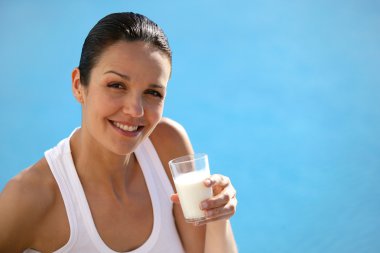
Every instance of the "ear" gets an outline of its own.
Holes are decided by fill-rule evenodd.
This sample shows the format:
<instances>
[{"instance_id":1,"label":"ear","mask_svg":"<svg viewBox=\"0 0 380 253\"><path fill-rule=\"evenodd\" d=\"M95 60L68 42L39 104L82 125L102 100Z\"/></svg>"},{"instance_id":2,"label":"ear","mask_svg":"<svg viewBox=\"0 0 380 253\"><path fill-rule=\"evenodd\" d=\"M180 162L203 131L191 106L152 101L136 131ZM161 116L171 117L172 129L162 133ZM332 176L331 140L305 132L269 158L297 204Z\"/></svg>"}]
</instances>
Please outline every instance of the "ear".
<instances>
[{"instance_id":1,"label":"ear","mask_svg":"<svg viewBox=\"0 0 380 253\"><path fill-rule=\"evenodd\" d=\"M80 80L80 72L79 68L75 68L72 72L72 91L74 96L79 103L83 104L84 102L84 88Z\"/></svg>"}]
</instances>

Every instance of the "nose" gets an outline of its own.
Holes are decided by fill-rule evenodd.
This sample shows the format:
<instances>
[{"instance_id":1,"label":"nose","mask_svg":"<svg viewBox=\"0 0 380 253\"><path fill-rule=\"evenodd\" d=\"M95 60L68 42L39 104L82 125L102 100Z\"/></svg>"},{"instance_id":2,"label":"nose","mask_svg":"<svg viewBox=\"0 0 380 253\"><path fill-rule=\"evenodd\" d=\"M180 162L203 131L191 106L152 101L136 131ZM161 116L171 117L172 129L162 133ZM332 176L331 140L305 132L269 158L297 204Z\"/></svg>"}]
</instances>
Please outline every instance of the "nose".
<instances>
[{"instance_id":1,"label":"nose","mask_svg":"<svg viewBox=\"0 0 380 253\"><path fill-rule=\"evenodd\" d=\"M136 94L130 94L130 96L127 96L125 99L123 107L123 113L132 117L138 118L136 117L142 117L144 114L144 110L142 98Z\"/></svg>"}]
</instances>

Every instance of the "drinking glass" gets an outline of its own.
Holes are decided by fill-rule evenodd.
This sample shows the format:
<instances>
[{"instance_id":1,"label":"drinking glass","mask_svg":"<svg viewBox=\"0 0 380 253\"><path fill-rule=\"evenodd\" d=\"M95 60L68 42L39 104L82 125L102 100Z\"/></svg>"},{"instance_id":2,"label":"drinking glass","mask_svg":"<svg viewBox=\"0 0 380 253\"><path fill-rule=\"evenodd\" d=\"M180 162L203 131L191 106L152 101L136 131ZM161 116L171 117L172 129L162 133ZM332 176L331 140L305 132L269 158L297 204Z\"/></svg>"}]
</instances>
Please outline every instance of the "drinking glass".
<instances>
[{"instance_id":1,"label":"drinking glass","mask_svg":"<svg viewBox=\"0 0 380 253\"><path fill-rule=\"evenodd\" d=\"M170 161L169 164L173 178L185 219L187 222L192 223L206 219L204 211L200 207L200 203L204 200L212 197L212 188L204 186L204 180L210 176L210 172L208 158L207 154L201 153L179 157Z\"/></svg>"}]
</instances>

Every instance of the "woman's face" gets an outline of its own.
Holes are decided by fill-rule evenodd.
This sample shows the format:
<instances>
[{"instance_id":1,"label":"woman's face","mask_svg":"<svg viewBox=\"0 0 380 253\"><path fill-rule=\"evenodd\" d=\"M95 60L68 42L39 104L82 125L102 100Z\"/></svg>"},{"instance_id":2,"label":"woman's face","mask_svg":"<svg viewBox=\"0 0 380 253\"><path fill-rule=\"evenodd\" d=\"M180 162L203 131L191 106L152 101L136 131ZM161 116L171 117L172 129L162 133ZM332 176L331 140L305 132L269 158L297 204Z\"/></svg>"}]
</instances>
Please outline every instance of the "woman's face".
<instances>
[{"instance_id":1,"label":"woman's face","mask_svg":"<svg viewBox=\"0 0 380 253\"><path fill-rule=\"evenodd\" d=\"M149 44L141 41L135 42L119 41L105 49L91 73L88 85L85 89L82 85L77 85L83 95L80 100L82 104L82 128L88 135L95 145L99 144L114 153L124 155L133 152L140 142L151 133L162 117L167 84L170 76L171 66L167 56Z\"/></svg>"}]
</instances>

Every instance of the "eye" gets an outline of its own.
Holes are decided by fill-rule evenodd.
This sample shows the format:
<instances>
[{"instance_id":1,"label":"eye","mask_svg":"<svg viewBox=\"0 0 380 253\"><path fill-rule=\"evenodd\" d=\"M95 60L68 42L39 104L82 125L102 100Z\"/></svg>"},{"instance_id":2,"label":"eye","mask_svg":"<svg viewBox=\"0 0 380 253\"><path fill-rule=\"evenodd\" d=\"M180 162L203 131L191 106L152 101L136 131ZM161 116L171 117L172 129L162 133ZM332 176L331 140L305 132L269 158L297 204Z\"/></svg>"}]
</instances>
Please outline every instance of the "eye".
<instances>
[{"instance_id":1,"label":"eye","mask_svg":"<svg viewBox=\"0 0 380 253\"><path fill-rule=\"evenodd\" d=\"M117 89L124 89L124 85L121 83L111 83L106 85L108 86L106 87Z\"/></svg>"},{"instance_id":2,"label":"eye","mask_svg":"<svg viewBox=\"0 0 380 253\"><path fill-rule=\"evenodd\" d=\"M147 94L151 95L158 98L163 98L163 95L159 92L155 90L147 90L146 93Z\"/></svg>"}]
</instances>

